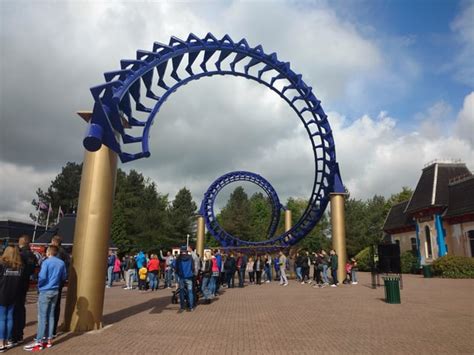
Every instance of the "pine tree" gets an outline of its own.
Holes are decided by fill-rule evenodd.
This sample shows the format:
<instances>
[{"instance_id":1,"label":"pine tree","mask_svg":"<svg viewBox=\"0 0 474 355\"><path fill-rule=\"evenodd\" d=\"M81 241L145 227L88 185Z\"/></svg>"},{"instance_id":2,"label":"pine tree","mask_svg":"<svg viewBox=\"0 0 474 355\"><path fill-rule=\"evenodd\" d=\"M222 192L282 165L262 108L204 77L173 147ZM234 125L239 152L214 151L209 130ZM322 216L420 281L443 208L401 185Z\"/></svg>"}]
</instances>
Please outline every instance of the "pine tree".
<instances>
[{"instance_id":1,"label":"pine tree","mask_svg":"<svg viewBox=\"0 0 474 355\"><path fill-rule=\"evenodd\" d=\"M31 201L36 211L40 202L44 203L47 206L51 205L53 209L52 215L50 215L50 221L56 218L59 207L66 213L70 213L76 210L77 206L80 186L80 182L82 170L82 164L78 164L73 162L67 162L60 172L51 183L46 192L39 187L36 192L37 197ZM47 210L44 212L39 214L39 223L43 225L46 221ZM30 214L30 218L34 221L36 221L36 212Z\"/></svg>"},{"instance_id":2,"label":"pine tree","mask_svg":"<svg viewBox=\"0 0 474 355\"><path fill-rule=\"evenodd\" d=\"M185 244L188 233L192 238L195 233L195 228L197 208L196 204L192 199L191 192L184 186L176 195L169 209L170 239L173 240L175 246Z\"/></svg>"},{"instance_id":3,"label":"pine tree","mask_svg":"<svg viewBox=\"0 0 474 355\"><path fill-rule=\"evenodd\" d=\"M231 194L229 200L226 205L222 210L220 214L219 222L224 230L237 238L244 240L252 240L250 218L250 203L248 197L243 188L244 187L238 186Z\"/></svg>"}]
</instances>

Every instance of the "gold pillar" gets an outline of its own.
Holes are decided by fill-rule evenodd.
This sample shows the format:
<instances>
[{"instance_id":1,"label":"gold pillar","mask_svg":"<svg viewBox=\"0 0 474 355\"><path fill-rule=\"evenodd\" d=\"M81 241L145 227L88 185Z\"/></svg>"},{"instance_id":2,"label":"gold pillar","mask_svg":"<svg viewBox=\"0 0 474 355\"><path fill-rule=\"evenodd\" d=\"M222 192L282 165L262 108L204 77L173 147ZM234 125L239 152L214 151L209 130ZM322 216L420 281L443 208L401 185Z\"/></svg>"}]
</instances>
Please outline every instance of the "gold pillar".
<instances>
[{"instance_id":1,"label":"gold pillar","mask_svg":"<svg viewBox=\"0 0 474 355\"><path fill-rule=\"evenodd\" d=\"M69 275L69 282L65 313L65 330L80 332L98 329L102 327L102 319L106 273L106 262L109 245L113 198L114 194L117 168L117 154L103 145L97 152L86 151L84 157L76 222L75 228L73 252Z\"/></svg>"},{"instance_id":2,"label":"gold pillar","mask_svg":"<svg viewBox=\"0 0 474 355\"><path fill-rule=\"evenodd\" d=\"M292 214L291 210L287 209L285 211L285 232L289 231L292 227Z\"/></svg>"},{"instance_id":3,"label":"gold pillar","mask_svg":"<svg viewBox=\"0 0 474 355\"><path fill-rule=\"evenodd\" d=\"M336 252L338 256L338 271L337 276L340 283L344 280L346 275L345 270L345 265L347 258L346 244L345 227L344 194L333 193L330 195L331 211L332 239L333 248Z\"/></svg>"},{"instance_id":4,"label":"gold pillar","mask_svg":"<svg viewBox=\"0 0 474 355\"><path fill-rule=\"evenodd\" d=\"M205 232L205 225L204 218L203 216L199 216L197 222L197 233L196 248L196 252L200 255L198 256L203 257L204 250Z\"/></svg>"}]
</instances>

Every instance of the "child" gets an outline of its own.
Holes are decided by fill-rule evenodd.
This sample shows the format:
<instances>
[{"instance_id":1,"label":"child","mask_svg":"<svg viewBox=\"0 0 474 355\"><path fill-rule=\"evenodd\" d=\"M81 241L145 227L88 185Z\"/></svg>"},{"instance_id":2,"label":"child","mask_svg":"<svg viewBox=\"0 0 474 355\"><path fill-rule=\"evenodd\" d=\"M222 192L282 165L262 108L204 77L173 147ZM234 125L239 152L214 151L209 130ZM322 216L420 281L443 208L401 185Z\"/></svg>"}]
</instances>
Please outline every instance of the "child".
<instances>
[{"instance_id":1,"label":"child","mask_svg":"<svg viewBox=\"0 0 474 355\"><path fill-rule=\"evenodd\" d=\"M357 273L358 268L357 266L357 262L354 257L353 259L352 257L351 262L351 280L353 285L354 285L358 284Z\"/></svg>"},{"instance_id":2,"label":"child","mask_svg":"<svg viewBox=\"0 0 474 355\"><path fill-rule=\"evenodd\" d=\"M145 262L139 270L139 289L140 291L144 291L146 290L146 286L147 276L148 271Z\"/></svg>"},{"instance_id":3,"label":"child","mask_svg":"<svg viewBox=\"0 0 474 355\"><path fill-rule=\"evenodd\" d=\"M346 284L350 284L351 282L351 273L352 265L351 260L347 260L345 265L346 277L346 278L343 283Z\"/></svg>"}]
</instances>

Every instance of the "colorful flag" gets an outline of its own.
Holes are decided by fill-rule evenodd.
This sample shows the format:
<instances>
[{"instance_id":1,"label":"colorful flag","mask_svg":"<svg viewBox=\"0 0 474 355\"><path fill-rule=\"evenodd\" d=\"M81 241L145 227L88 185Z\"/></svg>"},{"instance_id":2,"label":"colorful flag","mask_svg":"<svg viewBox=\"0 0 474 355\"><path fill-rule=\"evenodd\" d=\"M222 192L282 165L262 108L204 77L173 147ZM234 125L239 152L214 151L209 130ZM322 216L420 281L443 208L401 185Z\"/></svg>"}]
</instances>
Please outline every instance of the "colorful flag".
<instances>
[{"instance_id":1,"label":"colorful flag","mask_svg":"<svg viewBox=\"0 0 474 355\"><path fill-rule=\"evenodd\" d=\"M40 201L39 204L39 209L44 210L48 210L48 206L44 203Z\"/></svg>"}]
</instances>

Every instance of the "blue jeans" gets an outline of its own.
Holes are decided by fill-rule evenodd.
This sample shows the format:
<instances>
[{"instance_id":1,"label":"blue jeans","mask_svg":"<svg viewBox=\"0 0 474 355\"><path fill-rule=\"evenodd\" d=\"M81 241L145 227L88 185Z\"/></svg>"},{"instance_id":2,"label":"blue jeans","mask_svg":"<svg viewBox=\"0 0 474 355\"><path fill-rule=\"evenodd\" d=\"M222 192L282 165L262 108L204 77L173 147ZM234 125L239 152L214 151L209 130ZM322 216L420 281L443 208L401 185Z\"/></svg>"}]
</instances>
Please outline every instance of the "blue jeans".
<instances>
[{"instance_id":1,"label":"blue jeans","mask_svg":"<svg viewBox=\"0 0 474 355\"><path fill-rule=\"evenodd\" d=\"M226 281L228 288L232 288L234 287L234 283L235 271L226 271L225 276L226 274Z\"/></svg>"},{"instance_id":2,"label":"blue jeans","mask_svg":"<svg viewBox=\"0 0 474 355\"><path fill-rule=\"evenodd\" d=\"M357 271L355 269L351 269L351 278L352 282L358 282L357 275Z\"/></svg>"},{"instance_id":3,"label":"blue jeans","mask_svg":"<svg viewBox=\"0 0 474 355\"><path fill-rule=\"evenodd\" d=\"M337 269L335 269L331 268L331 272L332 280L333 284L336 284L336 286L339 282L337 276Z\"/></svg>"},{"instance_id":4,"label":"blue jeans","mask_svg":"<svg viewBox=\"0 0 474 355\"><path fill-rule=\"evenodd\" d=\"M327 274L328 265L324 264L323 263L322 278L324 283L329 284L329 282Z\"/></svg>"},{"instance_id":5,"label":"blue jeans","mask_svg":"<svg viewBox=\"0 0 474 355\"><path fill-rule=\"evenodd\" d=\"M12 336L13 324L13 319L14 305L12 305L4 306L0 305L0 339L7 340L11 340Z\"/></svg>"},{"instance_id":6,"label":"blue jeans","mask_svg":"<svg viewBox=\"0 0 474 355\"><path fill-rule=\"evenodd\" d=\"M136 270L134 269L129 269L126 274L126 283L127 287L132 288L133 286L134 279L136 278Z\"/></svg>"},{"instance_id":7,"label":"blue jeans","mask_svg":"<svg viewBox=\"0 0 474 355\"><path fill-rule=\"evenodd\" d=\"M238 270L239 283L239 287L244 287L245 277L245 269L246 268L242 267Z\"/></svg>"},{"instance_id":8,"label":"blue jeans","mask_svg":"<svg viewBox=\"0 0 474 355\"><path fill-rule=\"evenodd\" d=\"M113 268L115 267L111 266L108 266L107 270L107 274L108 286L111 287L113 282L114 273L113 272Z\"/></svg>"},{"instance_id":9,"label":"blue jeans","mask_svg":"<svg viewBox=\"0 0 474 355\"><path fill-rule=\"evenodd\" d=\"M265 272L267 279L267 281L272 281L272 271L271 267L266 266L265 268Z\"/></svg>"},{"instance_id":10,"label":"blue jeans","mask_svg":"<svg viewBox=\"0 0 474 355\"><path fill-rule=\"evenodd\" d=\"M42 341L43 338L52 339L54 328L54 313L57 300L58 296L58 290L49 290L47 291L40 291L38 299L38 323L36 341ZM46 324L48 324L48 331L46 328Z\"/></svg>"},{"instance_id":11,"label":"blue jeans","mask_svg":"<svg viewBox=\"0 0 474 355\"><path fill-rule=\"evenodd\" d=\"M189 308L192 309L194 306L193 283L193 279L191 278L179 278L180 294L179 292L180 300L180 308L183 309L185 308L185 295L187 296Z\"/></svg>"},{"instance_id":12,"label":"blue jeans","mask_svg":"<svg viewBox=\"0 0 474 355\"><path fill-rule=\"evenodd\" d=\"M211 282L212 284L213 277L209 275L210 276L204 276L202 279L202 285L201 289L205 299L207 300L212 298L213 294L212 291L212 287Z\"/></svg>"},{"instance_id":13,"label":"blue jeans","mask_svg":"<svg viewBox=\"0 0 474 355\"><path fill-rule=\"evenodd\" d=\"M303 279L302 274L302 268L300 267L296 267L296 272L297 280L301 281Z\"/></svg>"},{"instance_id":14,"label":"blue jeans","mask_svg":"<svg viewBox=\"0 0 474 355\"><path fill-rule=\"evenodd\" d=\"M214 276L214 274L211 278L210 282L209 287L212 297L214 297L217 291L216 290L217 281L219 276Z\"/></svg>"},{"instance_id":15,"label":"blue jeans","mask_svg":"<svg viewBox=\"0 0 474 355\"><path fill-rule=\"evenodd\" d=\"M153 273L154 272L149 272L148 274L149 282L149 286L152 291L158 289L159 282L157 278L157 274Z\"/></svg>"},{"instance_id":16,"label":"blue jeans","mask_svg":"<svg viewBox=\"0 0 474 355\"><path fill-rule=\"evenodd\" d=\"M165 271L165 281L166 287L172 287L173 270L170 268Z\"/></svg>"}]
</instances>

